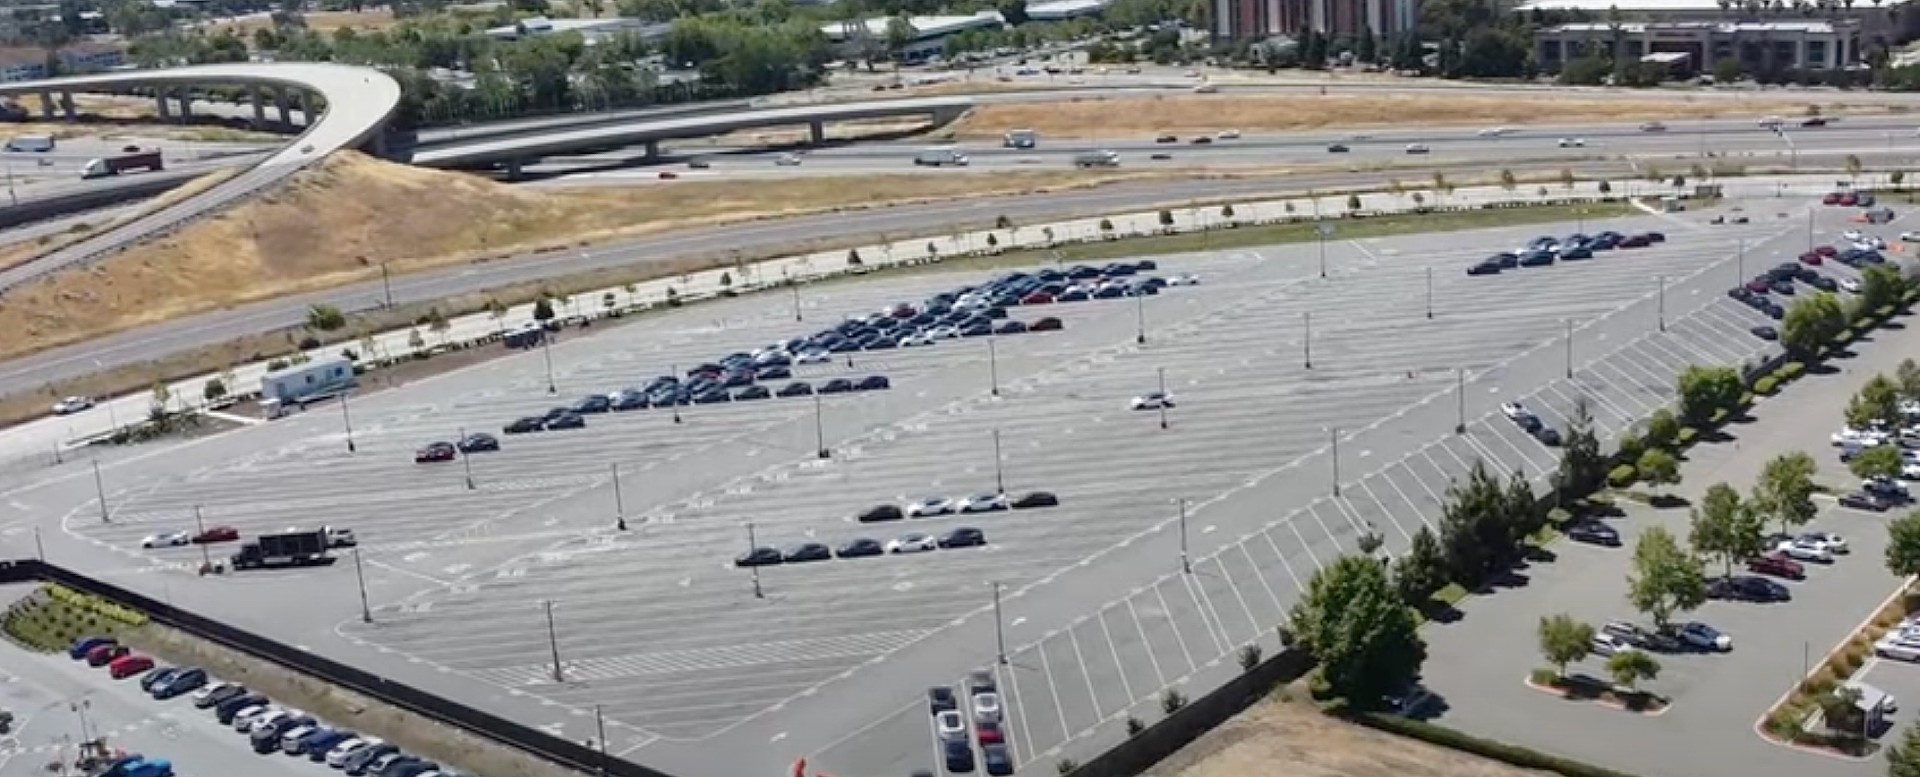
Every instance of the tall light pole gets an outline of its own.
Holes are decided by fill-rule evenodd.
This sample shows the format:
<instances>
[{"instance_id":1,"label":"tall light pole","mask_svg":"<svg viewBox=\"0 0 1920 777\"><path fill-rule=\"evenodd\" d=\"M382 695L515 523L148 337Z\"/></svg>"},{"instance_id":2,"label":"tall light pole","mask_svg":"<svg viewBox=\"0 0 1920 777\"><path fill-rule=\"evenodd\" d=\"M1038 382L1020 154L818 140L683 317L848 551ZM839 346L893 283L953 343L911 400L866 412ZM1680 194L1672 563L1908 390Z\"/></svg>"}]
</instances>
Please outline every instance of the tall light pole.
<instances>
[{"instance_id":1,"label":"tall light pole","mask_svg":"<svg viewBox=\"0 0 1920 777\"><path fill-rule=\"evenodd\" d=\"M1661 333L1666 331L1666 324L1664 314L1664 297L1665 275L1657 276L1658 283L1657 304L1657 311L1658 329Z\"/></svg>"},{"instance_id":2,"label":"tall light pole","mask_svg":"<svg viewBox=\"0 0 1920 777\"><path fill-rule=\"evenodd\" d=\"M1000 596L1002 583L996 580L989 582L992 594L996 642L996 659L998 664L1005 666L1008 662L1005 644L1004 621Z\"/></svg>"},{"instance_id":3,"label":"tall light pole","mask_svg":"<svg viewBox=\"0 0 1920 777\"><path fill-rule=\"evenodd\" d=\"M1813 210L1809 209L1807 215L1807 236L1808 250L1811 251L1815 249L1814 229L1815 225L1815 214Z\"/></svg>"},{"instance_id":4,"label":"tall light pole","mask_svg":"<svg viewBox=\"0 0 1920 777\"><path fill-rule=\"evenodd\" d=\"M1171 400L1167 393L1166 378L1166 372L1164 367L1157 368L1160 399L1158 403L1159 427L1164 430L1168 428L1167 404Z\"/></svg>"},{"instance_id":5,"label":"tall light pole","mask_svg":"<svg viewBox=\"0 0 1920 777\"><path fill-rule=\"evenodd\" d=\"M992 433L994 464L994 471L996 487L996 494L1004 495L1006 491L1004 483L1004 470L1002 456L1001 437L999 428L993 428Z\"/></svg>"},{"instance_id":6,"label":"tall light pole","mask_svg":"<svg viewBox=\"0 0 1920 777\"><path fill-rule=\"evenodd\" d=\"M621 487L620 474L617 461L609 465L616 511L616 525L625 528L624 513L624 505Z\"/></svg>"},{"instance_id":7,"label":"tall light pole","mask_svg":"<svg viewBox=\"0 0 1920 777\"><path fill-rule=\"evenodd\" d=\"M466 488L474 491L476 485L471 468L471 453L463 448L467 437L463 426L459 430L459 440L456 444L456 449L462 461Z\"/></svg>"},{"instance_id":8,"label":"tall light pole","mask_svg":"<svg viewBox=\"0 0 1920 777\"><path fill-rule=\"evenodd\" d=\"M764 593L761 583L757 565L749 565L753 594L756 599L764 599ZM754 524L753 522L747 522L745 526L749 542L748 552L749 556L758 548Z\"/></svg>"},{"instance_id":9,"label":"tall light pole","mask_svg":"<svg viewBox=\"0 0 1920 777\"><path fill-rule=\"evenodd\" d=\"M1332 495L1338 498L1341 494L1341 489L1339 468L1340 464L1339 445L1339 427L1328 428L1331 448L1332 482Z\"/></svg>"},{"instance_id":10,"label":"tall light pole","mask_svg":"<svg viewBox=\"0 0 1920 777\"><path fill-rule=\"evenodd\" d=\"M1455 430L1455 434L1465 434L1465 405L1464 368L1456 367L1457 420Z\"/></svg>"},{"instance_id":11,"label":"tall light pole","mask_svg":"<svg viewBox=\"0 0 1920 777\"><path fill-rule=\"evenodd\" d=\"M552 332L546 330L543 322L541 339L547 382L547 394L556 394L557 390L551 354L551 346Z\"/></svg>"},{"instance_id":12,"label":"tall light pole","mask_svg":"<svg viewBox=\"0 0 1920 777\"><path fill-rule=\"evenodd\" d=\"M990 382L990 391L992 396L1000 396L1000 390L997 373L997 357L996 338L990 333L987 339L987 347L989 358Z\"/></svg>"},{"instance_id":13,"label":"tall light pole","mask_svg":"<svg viewBox=\"0 0 1920 777\"><path fill-rule=\"evenodd\" d=\"M44 548L40 528L36 525L33 529L33 533L36 550L36 558L42 562L46 561Z\"/></svg>"},{"instance_id":14,"label":"tall light pole","mask_svg":"<svg viewBox=\"0 0 1920 777\"><path fill-rule=\"evenodd\" d=\"M1426 318L1430 320L1434 317L1433 306L1433 268L1430 266L1426 268L1425 288Z\"/></svg>"},{"instance_id":15,"label":"tall light pole","mask_svg":"<svg viewBox=\"0 0 1920 777\"><path fill-rule=\"evenodd\" d=\"M1179 551L1182 570L1184 574L1192 574L1188 544L1187 516L1189 500L1185 497L1180 497L1173 500L1177 504L1178 513Z\"/></svg>"},{"instance_id":16,"label":"tall light pole","mask_svg":"<svg viewBox=\"0 0 1920 777\"><path fill-rule=\"evenodd\" d=\"M87 717L87 712L90 708L90 700L83 698L69 704L70 710L77 714L80 727L81 739L83 743L93 741Z\"/></svg>"},{"instance_id":17,"label":"tall light pole","mask_svg":"<svg viewBox=\"0 0 1920 777\"><path fill-rule=\"evenodd\" d=\"M201 506L196 504L193 508L197 534L201 539L205 538L205 528ZM211 570L212 566L210 556L210 544L206 542L199 542L203 555L203 569Z\"/></svg>"},{"instance_id":18,"label":"tall light pole","mask_svg":"<svg viewBox=\"0 0 1920 777\"><path fill-rule=\"evenodd\" d=\"M1573 321L1570 319L1565 319L1566 330L1565 345L1565 352L1566 356L1565 363L1565 376L1569 379L1573 378L1573 336L1574 332Z\"/></svg>"},{"instance_id":19,"label":"tall light pole","mask_svg":"<svg viewBox=\"0 0 1920 777\"><path fill-rule=\"evenodd\" d=\"M100 516L102 523L111 523L109 506L104 489L103 479L98 460L94 459L92 463L93 476L96 486L96 494L100 509Z\"/></svg>"},{"instance_id":20,"label":"tall light pole","mask_svg":"<svg viewBox=\"0 0 1920 777\"><path fill-rule=\"evenodd\" d=\"M349 405L350 392L341 392L340 397L340 405L342 412L346 441L347 450L351 453L355 452L357 448L353 438Z\"/></svg>"},{"instance_id":21,"label":"tall light pole","mask_svg":"<svg viewBox=\"0 0 1920 777\"><path fill-rule=\"evenodd\" d=\"M1315 224L1315 231L1318 243L1319 275L1323 279L1328 277L1326 247L1326 239L1333 231L1333 227L1323 222ZM1316 198L1316 212L1318 202Z\"/></svg>"},{"instance_id":22,"label":"tall light pole","mask_svg":"<svg viewBox=\"0 0 1920 777\"><path fill-rule=\"evenodd\" d=\"M563 667L558 647L556 626L553 611L554 600L548 599L542 602L544 609L552 659L552 676L555 683L565 682Z\"/></svg>"},{"instance_id":23,"label":"tall light pole","mask_svg":"<svg viewBox=\"0 0 1920 777\"><path fill-rule=\"evenodd\" d=\"M605 724L601 706L597 704L593 707L597 732L598 754L598 777L605 777L608 771L608 754Z\"/></svg>"},{"instance_id":24,"label":"tall light pole","mask_svg":"<svg viewBox=\"0 0 1920 777\"><path fill-rule=\"evenodd\" d=\"M798 283L789 280L789 287L791 291L791 296L794 319L797 322L803 321L803 316Z\"/></svg>"},{"instance_id":25,"label":"tall light pole","mask_svg":"<svg viewBox=\"0 0 1920 777\"><path fill-rule=\"evenodd\" d=\"M1311 352L1311 311L1303 311L1303 349L1304 365L1306 369L1312 369L1313 366Z\"/></svg>"},{"instance_id":26,"label":"tall light pole","mask_svg":"<svg viewBox=\"0 0 1920 777\"><path fill-rule=\"evenodd\" d=\"M1738 251L1736 259L1736 286L1745 284L1744 265L1745 241L1743 237L1738 244Z\"/></svg>"},{"instance_id":27,"label":"tall light pole","mask_svg":"<svg viewBox=\"0 0 1920 777\"><path fill-rule=\"evenodd\" d=\"M1135 294L1136 304L1137 321L1136 344L1145 344L1147 340L1144 312L1144 302L1145 294Z\"/></svg>"},{"instance_id":28,"label":"tall light pole","mask_svg":"<svg viewBox=\"0 0 1920 777\"><path fill-rule=\"evenodd\" d=\"M387 262L382 262L380 265L384 295L384 307L391 310L394 306L394 302L390 282L389 268Z\"/></svg>"},{"instance_id":29,"label":"tall light pole","mask_svg":"<svg viewBox=\"0 0 1920 777\"><path fill-rule=\"evenodd\" d=\"M682 423L683 419L680 410L680 404L679 397L682 392L682 388L679 382L682 376L676 364L670 364L670 377L674 378L675 382L676 390L672 403L672 422L677 425Z\"/></svg>"},{"instance_id":30,"label":"tall light pole","mask_svg":"<svg viewBox=\"0 0 1920 777\"><path fill-rule=\"evenodd\" d=\"M827 459L831 457L831 453L826 443L824 435L824 408L823 399L818 392L813 394L815 408L816 434L816 455L818 459Z\"/></svg>"},{"instance_id":31,"label":"tall light pole","mask_svg":"<svg viewBox=\"0 0 1920 777\"><path fill-rule=\"evenodd\" d=\"M364 624L373 622L364 576L364 572L359 548L355 547L353 551L353 557L360 599L362 607L361 619Z\"/></svg>"}]
</instances>

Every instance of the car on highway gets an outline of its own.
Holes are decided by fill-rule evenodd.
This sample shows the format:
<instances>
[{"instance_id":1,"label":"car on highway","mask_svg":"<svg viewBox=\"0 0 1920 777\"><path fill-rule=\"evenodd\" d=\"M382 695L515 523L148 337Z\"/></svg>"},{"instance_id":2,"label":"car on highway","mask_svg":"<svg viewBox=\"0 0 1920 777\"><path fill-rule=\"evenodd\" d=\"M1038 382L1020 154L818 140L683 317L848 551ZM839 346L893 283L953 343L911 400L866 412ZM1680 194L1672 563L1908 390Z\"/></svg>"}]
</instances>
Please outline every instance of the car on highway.
<instances>
[{"instance_id":1,"label":"car on highway","mask_svg":"<svg viewBox=\"0 0 1920 777\"><path fill-rule=\"evenodd\" d=\"M1617 530L1610 526L1597 521L1583 521L1569 525L1566 530L1567 536L1574 541L1611 547L1617 547L1621 545L1621 539Z\"/></svg>"},{"instance_id":2,"label":"car on highway","mask_svg":"<svg viewBox=\"0 0 1920 777\"><path fill-rule=\"evenodd\" d=\"M1239 139L1242 133L1236 129L1228 129L1222 130L1216 133L1217 138L1225 140Z\"/></svg>"},{"instance_id":3,"label":"car on highway","mask_svg":"<svg viewBox=\"0 0 1920 777\"><path fill-rule=\"evenodd\" d=\"M538 432L545 429L546 418L537 416L529 416L514 420L503 427L503 432L510 435Z\"/></svg>"},{"instance_id":4,"label":"car on highway","mask_svg":"<svg viewBox=\"0 0 1920 777\"><path fill-rule=\"evenodd\" d=\"M1740 601L1767 602L1777 602L1791 600L1791 592L1784 585L1767 578L1751 575L1735 575L1710 579L1707 588L1708 598Z\"/></svg>"},{"instance_id":5,"label":"car on highway","mask_svg":"<svg viewBox=\"0 0 1920 777\"><path fill-rule=\"evenodd\" d=\"M1698 621L1689 621L1678 626L1675 632L1682 641L1697 649L1711 651L1724 652L1732 650L1733 645L1731 636L1723 633L1709 625Z\"/></svg>"},{"instance_id":6,"label":"car on highway","mask_svg":"<svg viewBox=\"0 0 1920 777\"><path fill-rule=\"evenodd\" d=\"M892 554L915 553L935 550L940 547L939 541L931 535L915 532L889 541L885 547L887 553Z\"/></svg>"},{"instance_id":7,"label":"car on highway","mask_svg":"<svg viewBox=\"0 0 1920 777\"><path fill-rule=\"evenodd\" d=\"M492 435L484 433L474 433L463 438L455 445L460 453L495 452L500 451L500 444L498 439Z\"/></svg>"},{"instance_id":8,"label":"car on highway","mask_svg":"<svg viewBox=\"0 0 1920 777\"><path fill-rule=\"evenodd\" d=\"M1416 143L1405 145L1405 154L1426 154L1430 153L1430 149L1426 144Z\"/></svg>"},{"instance_id":9,"label":"car on highway","mask_svg":"<svg viewBox=\"0 0 1920 777\"><path fill-rule=\"evenodd\" d=\"M1346 153L1350 152L1350 147L1345 144L1339 143L1334 143L1327 146L1327 152L1332 153Z\"/></svg>"},{"instance_id":10,"label":"car on highway","mask_svg":"<svg viewBox=\"0 0 1920 777\"><path fill-rule=\"evenodd\" d=\"M151 535L144 537L141 542L141 547L147 549L163 547L173 547L189 545L192 538L188 531L178 531Z\"/></svg>"},{"instance_id":11,"label":"car on highway","mask_svg":"<svg viewBox=\"0 0 1920 777\"><path fill-rule=\"evenodd\" d=\"M775 158L774 163L777 166L798 166L802 164L803 158L799 155L791 153L783 153Z\"/></svg>"},{"instance_id":12,"label":"car on highway","mask_svg":"<svg viewBox=\"0 0 1920 777\"><path fill-rule=\"evenodd\" d=\"M81 412L93 407L95 403L92 398L81 396L70 396L53 403L52 412L57 415L68 415Z\"/></svg>"},{"instance_id":13,"label":"car on highway","mask_svg":"<svg viewBox=\"0 0 1920 777\"><path fill-rule=\"evenodd\" d=\"M1828 126L1830 120L1826 117L1817 116L1804 119L1800 122L1800 126L1804 128L1815 128Z\"/></svg>"},{"instance_id":14,"label":"car on highway","mask_svg":"<svg viewBox=\"0 0 1920 777\"><path fill-rule=\"evenodd\" d=\"M1805 566L1779 551L1771 551L1765 554L1747 560L1745 566L1748 571L1771 576L1795 580L1805 579Z\"/></svg>"},{"instance_id":15,"label":"car on highway","mask_svg":"<svg viewBox=\"0 0 1920 777\"><path fill-rule=\"evenodd\" d=\"M1641 124L1639 128L1642 132L1664 132L1667 128L1663 123L1655 121Z\"/></svg>"},{"instance_id":16,"label":"car on highway","mask_svg":"<svg viewBox=\"0 0 1920 777\"><path fill-rule=\"evenodd\" d=\"M927 497L909 504L906 508L905 513L907 517L914 518L939 516L951 513L955 510L956 506L953 500L945 497Z\"/></svg>"},{"instance_id":17,"label":"car on highway","mask_svg":"<svg viewBox=\"0 0 1920 777\"><path fill-rule=\"evenodd\" d=\"M785 555L777 548L765 546L761 546L752 549L746 553L736 557L734 565L741 568L761 566L769 566L781 564L785 559Z\"/></svg>"},{"instance_id":18,"label":"car on highway","mask_svg":"<svg viewBox=\"0 0 1920 777\"><path fill-rule=\"evenodd\" d=\"M1009 509L1009 502L1006 495L995 493L978 494L964 498L958 502L957 509L959 513L975 513L999 511Z\"/></svg>"},{"instance_id":19,"label":"car on highway","mask_svg":"<svg viewBox=\"0 0 1920 777\"><path fill-rule=\"evenodd\" d=\"M1584 139L1580 138L1567 138L1563 137L1558 140L1558 147L1563 148L1583 148L1586 144Z\"/></svg>"},{"instance_id":20,"label":"car on highway","mask_svg":"<svg viewBox=\"0 0 1920 777\"><path fill-rule=\"evenodd\" d=\"M1170 134L1162 134L1155 137L1155 143L1164 144L1178 143L1179 139L1178 136Z\"/></svg>"},{"instance_id":21,"label":"car on highway","mask_svg":"<svg viewBox=\"0 0 1920 777\"><path fill-rule=\"evenodd\" d=\"M814 561L829 560L833 558L833 550L824 544L811 542L801 544L785 552L781 563L800 563Z\"/></svg>"},{"instance_id":22,"label":"car on highway","mask_svg":"<svg viewBox=\"0 0 1920 777\"><path fill-rule=\"evenodd\" d=\"M960 548L986 545L987 541L983 532L977 528L967 527L960 527L949 531L937 540L938 547L945 548Z\"/></svg>"},{"instance_id":23,"label":"car on highway","mask_svg":"<svg viewBox=\"0 0 1920 777\"><path fill-rule=\"evenodd\" d=\"M1191 138L1189 142L1193 145L1211 145L1215 140L1211 137L1202 135Z\"/></svg>"},{"instance_id":24,"label":"car on highway","mask_svg":"<svg viewBox=\"0 0 1920 777\"><path fill-rule=\"evenodd\" d=\"M431 443L417 451L414 458L416 463L428 463L452 461L456 459L458 451L454 444L442 441Z\"/></svg>"},{"instance_id":25,"label":"car on highway","mask_svg":"<svg viewBox=\"0 0 1920 777\"><path fill-rule=\"evenodd\" d=\"M842 545L835 551L835 555L840 558L853 558L878 555L883 555L886 551L884 545L877 541L869 538L857 538Z\"/></svg>"}]
</instances>

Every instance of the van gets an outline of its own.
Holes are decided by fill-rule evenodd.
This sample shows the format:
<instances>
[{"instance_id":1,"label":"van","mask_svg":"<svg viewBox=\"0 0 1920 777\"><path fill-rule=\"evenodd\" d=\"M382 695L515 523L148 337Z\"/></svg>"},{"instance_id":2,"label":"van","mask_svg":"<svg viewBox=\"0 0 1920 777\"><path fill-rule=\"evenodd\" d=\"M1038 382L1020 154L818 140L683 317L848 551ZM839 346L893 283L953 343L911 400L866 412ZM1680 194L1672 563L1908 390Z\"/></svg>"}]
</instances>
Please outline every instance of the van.
<instances>
[{"instance_id":1,"label":"van","mask_svg":"<svg viewBox=\"0 0 1920 777\"><path fill-rule=\"evenodd\" d=\"M1110 149L1077 153L1073 161L1075 166L1081 168L1104 167L1118 167L1120 158L1118 154Z\"/></svg>"},{"instance_id":2,"label":"van","mask_svg":"<svg viewBox=\"0 0 1920 777\"><path fill-rule=\"evenodd\" d=\"M55 149L57 143L51 135L29 135L15 137L8 140L4 149L9 152L33 152L40 153L49 152Z\"/></svg>"},{"instance_id":3,"label":"van","mask_svg":"<svg viewBox=\"0 0 1920 777\"><path fill-rule=\"evenodd\" d=\"M915 164L921 166L968 166L968 158L956 149L952 148L929 148L921 151L914 159Z\"/></svg>"}]
</instances>

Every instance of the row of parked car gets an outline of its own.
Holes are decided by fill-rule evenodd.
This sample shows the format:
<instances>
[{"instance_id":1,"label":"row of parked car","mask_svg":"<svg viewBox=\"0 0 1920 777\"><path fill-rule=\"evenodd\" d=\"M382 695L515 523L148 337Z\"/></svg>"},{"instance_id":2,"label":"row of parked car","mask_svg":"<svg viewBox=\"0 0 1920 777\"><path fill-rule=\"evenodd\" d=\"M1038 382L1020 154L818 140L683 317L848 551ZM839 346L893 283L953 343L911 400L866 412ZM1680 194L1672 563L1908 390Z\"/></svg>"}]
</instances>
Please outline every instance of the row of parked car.
<instances>
[{"instance_id":1,"label":"row of parked car","mask_svg":"<svg viewBox=\"0 0 1920 777\"><path fill-rule=\"evenodd\" d=\"M194 667L156 667L151 658L131 652L111 636L88 636L75 641L67 650L70 657L97 666L106 665L117 680L142 671L141 687L157 700L168 700L190 694L195 709L210 710L218 722L248 736L252 749L259 754L278 753L324 763L354 777L472 777L426 759L406 753L396 745L343 728L330 726L303 712L273 704L269 698L235 683L213 680L205 669ZM162 759L141 759L147 764L160 764L116 773L115 777L170 777L171 765Z\"/></svg>"},{"instance_id":2,"label":"row of parked car","mask_svg":"<svg viewBox=\"0 0 1920 777\"><path fill-rule=\"evenodd\" d=\"M1014 774L1014 765L1006 738L1005 711L993 674L988 670L980 669L972 671L962 687L939 685L929 688L927 696L935 743L946 772L957 774L971 773L976 769L975 746L977 742L980 763L988 775L999 777ZM915 770L912 777L932 777L930 770Z\"/></svg>"},{"instance_id":3,"label":"row of parked car","mask_svg":"<svg viewBox=\"0 0 1920 777\"><path fill-rule=\"evenodd\" d=\"M755 547L735 558L735 566L744 568L885 555L918 553L938 550L983 546L988 543L983 530L972 527L958 527L938 536L921 532L912 532L883 543L870 538L856 538L836 548L817 542L802 543L786 550L771 546Z\"/></svg>"},{"instance_id":4,"label":"row of parked car","mask_svg":"<svg viewBox=\"0 0 1920 777\"><path fill-rule=\"evenodd\" d=\"M644 386L608 394L589 395L570 405L553 407L545 415L522 417L507 424L502 430L507 434L524 434L544 431L586 428L586 416L614 412L623 412L641 409L808 396L885 390L891 388L890 379L883 375L871 375L861 378L833 378L816 386L804 381L790 383L777 391L761 385L748 385L736 391L729 391L733 384L696 374L684 382L673 376L660 376Z\"/></svg>"},{"instance_id":5,"label":"row of parked car","mask_svg":"<svg viewBox=\"0 0 1920 777\"><path fill-rule=\"evenodd\" d=\"M1611 230L1592 235L1579 233L1563 238L1552 236L1539 236L1514 251L1497 253L1469 266L1466 271L1468 276L1495 275L1505 270L1523 267L1549 266L1558 261L1572 261L1592 259L1598 252L1646 247L1666 241L1665 234L1658 232L1649 232L1630 235Z\"/></svg>"}]
</instances>

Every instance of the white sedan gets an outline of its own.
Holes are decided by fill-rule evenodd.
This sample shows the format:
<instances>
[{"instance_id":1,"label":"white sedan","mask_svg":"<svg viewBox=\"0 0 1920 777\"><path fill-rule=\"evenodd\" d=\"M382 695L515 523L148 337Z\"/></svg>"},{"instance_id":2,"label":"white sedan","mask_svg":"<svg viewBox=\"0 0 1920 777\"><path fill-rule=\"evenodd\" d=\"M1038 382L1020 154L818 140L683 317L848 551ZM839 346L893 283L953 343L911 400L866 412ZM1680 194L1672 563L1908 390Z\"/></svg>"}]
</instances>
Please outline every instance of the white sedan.
<instances>
[{"instance_id":1,"label":"white sedan","mask_svg":"<svg viewBox=\"0 0 1920 777\"><path fill-rule=\"evenodd\" d=\"M1920 480L1920 462L1913 462L1903 461L1901 471L1899 475L1900 479L1911 481Z\"/></svg>"},{"instance_id":2,"label":"white sedan","mask_svg":"<svg viewBox=\"0 0 1920 777\"><path fill-rule=\"evenodd\" d=\"M1508 418L1512 420L1517 420L1533 415L1522 403L1515 401L1506 402L1501 405L1501 412Z\"/></svg>"},{"instance_id":3,"label":"white sedan","mask_svg":"<svg viewBox=\"0 0 1920 777\"><path fill-rule=\"evenodd\" d=\"M1883 438L1875 433L1847 428L1836 432L1830 436L1830 441L1833 446L1842 446L1851 445L1863 447L1874 447L1880 445Z\"/></svg>"},{"instance_id":4,"label":"white sedan","mask_svg":"<svg viewBox=\"0 0 1920 777\"><path fill-rule=\"evenodd\" d=\"M791 360L796 364L818 364L831 362L833 357L831 353L825 350L813 349L804 351L794 356Z\"/></svg>"},{"instance_id":5,"label":"white sedan","mask_svg":"<svg viewBox=\"0 0 1920 777\"><path fill-rule=\"evenodd\" d=\"M1695 621L1682 624L1678 629L1678 634L1682 640L1699 649L1724 652L1732 650L1732 641L1731 637L1704 623Z\"/></svg>"},{"instance_id":6,"label":"white sedan","mask_svg":"<svg viewBox=\"0 0 1920 777\"><path fill-rule=\"evenodd\" d=\"M1796 540L1815 543L1825 547L1829 552L1837 554L1844 554L1849 552L1849 546L1845 538L1836 533L1824 531L1810 531L1801 533Z\"/></svg>"},{"instance_id":7,"label":"white sedan","mask_svg":"<svg viewBox=\"0 0 1920 777\"><path fill-rule=\"evenodd\" d=\"M1430 152L1430 148L1424 144L1415 143L1409 144L1405 147L1405 153L1410 154L1426 154Z\"/></svg>"},{"instance_id":8,"label":"white sedan","mask_svg":"<svg viewBox=\"0 0 1920 777\"><path fill-rule=\"evenodd\" d=\"M1215 136L1220 139L1237 139L1241 137L1241 132L1236 129L1220 130Z\"/></svg>"},{"instance_id":9,"label":"white sedan","mask_svg":"<svg viewBox=\"0 0 1920 777\"><path fill-rule=\"evenodd\" d=\"M1196 286L1200 284L1199 276L1189 273L1178 274L1167 279L1167 286Z\"/></svg>"},{"instance_id":10,"label":"white sedan","mask_svg":"<svg viewBox=\"0 0 1920 777\"><path fill-rule=\"evenodd\" d=\"M885 547L887 553L894 554L914 553L932 551L938 548L938 540L931 535L920 533L913 533L889 541Z\"/></svg>"},{"instance_id":11,"label":"white sedan","mask_svg":"<svg viewBox=\"0 0 1920 777\"><path fill-rule=\"evenodd\" d=\"M926 517L943 515L953 512L955 508L953 500L943 497L931 497L922 499L907 506L906 513L908 517Z\"/></svg>"},{"instance_id":12,"label":"white sedan","mask_svg":"<svg viewBox=\"0 0 1920 777\"><path fill-rule=\"evenodd\" d=\"M1559 148L1582 148L1586 145L1583 138L1561 138L1558 142Z\"/></svg>"},{"instance_id":13,"label":"white sedan","mask_svg":"<svg viewBox=\"0 0 1920 777\"><path fill-rule=\"evenodd\" d=\"M1000 699L997 693L989 691L974 694L972 698L972 705L975 719L981 721L1000 722L1002 715L1002 707Z\"/></svg>"},{"instance_id":14,"label":"white sedan","mask_svg":"<svg viewBox=\"0 0 1920 777\"><path fill-rule=\"evenodd\" d=\"M1797 539L1781 542L1776 546L1776 550L1797 561L1829 562L1833 560L1832 553L1823 545Z\"/></svg>"},{"instance_id":15,"label":"white sedan","mask_svg":"<svg viewBox=\"0 0 1920 777\"><path fill-rule=\"evenodd\" d=\"M1898 238L1903 242L1920 242L1920 232L1912 231L1903 231Z\"/></svg>"},{"instance_id":16,"label":"white sedan","mask_svg":"<svg viewBox=\"0 0 1920 777\"><path fill-rule=\"evenodd\" d=\"M975 513L1005 510L1009 508L1008 499L1002 494L979 494L962 499L958 504L957 510L962 513Z\"/></svg>"},{"instance_id":17,"label":"white sedan","mask_svg":"<svg viewBox=\"0 0 1920 777\"><path fill-rule=\"evenodd\" d=\"M1133 410L1155 410L1176 407L1173 397L1169 394L1155 391L1144 395L1134 397L1131 401L1130 406Z\"/></svg>"},{"instance_id":18,"label":"white sedan","mask_svg":"<svg viewBox=\"0 0 1920 777\"><path fill-rule=\"evenodd\" d=\"M958 710L943 710L935 716L935 727L937 736L941 741L954 742L966 742L968 738L968 729L964 718Z\"/></svg>"},{"instance_id":19,"label":"white sedan","mask_svg":"<svg viewBox=\"0 0 1920 777\"><path fill-rule=\"evenodd\" d=\"M1591 640L1590 647L1593 653L1601 657L1609 657L1616 654L1636 652L1637 648L1628 643L1626 639L1615 634L1604 632L1596 632Z\"/></svg>"},{"instance_id":20,"label":"white sedan","mask_svg":"<svg viewBox=\"0 0 1920 777\"><path fill-rule=\"evenodd\" d=\"M900 339L898 343L899 347L917 347L933 345L939 338L929 331L923 331L914 333Z\"/></svg>"},{"instance_id":21,"label":"white sedan","mask_svg":"<svg viewBox=\"0 0 1920 777\"><path fill-rule=\"evenodd\" d=\"M84 411L94 406L94 402L91 398L78 396L70 396L55 403L52 407L52 411L57 415L67 415Z\"/></svg>"},{"instance_id":22,"label":"white sedan","mask_svg":"<svg viewBox=\"0 0 1920 777\"><path fill-rule=\"evenodd\" d=\"M799 166L802 162L802 158L795 154L787 153L776 157L775 162L776 166Z\"/></svg>"},{"instance_id":23,"label":"white sedan","mask_svg":"<svg viewBox=\"0 0 1920 777\"><path fill-rule=\"evenodd\" d=\"M1860 293L1862 289L1860 282L1856 279L1850 278L1843 278L1839 280L1839 288L1843 291L1856 294Z\"/></svg>"},{"instance_id":24,"label":"white sedan","mask_svg":"<svg viewBox=\"0 0 1920 777\"><path fill-rule=\"evenodd\" d=\"M191 534L185 530L170 533L150 535L144 538L141 544L142 548L175 547L184 546L190 544Z\"/></svg>"}]
</instances>

